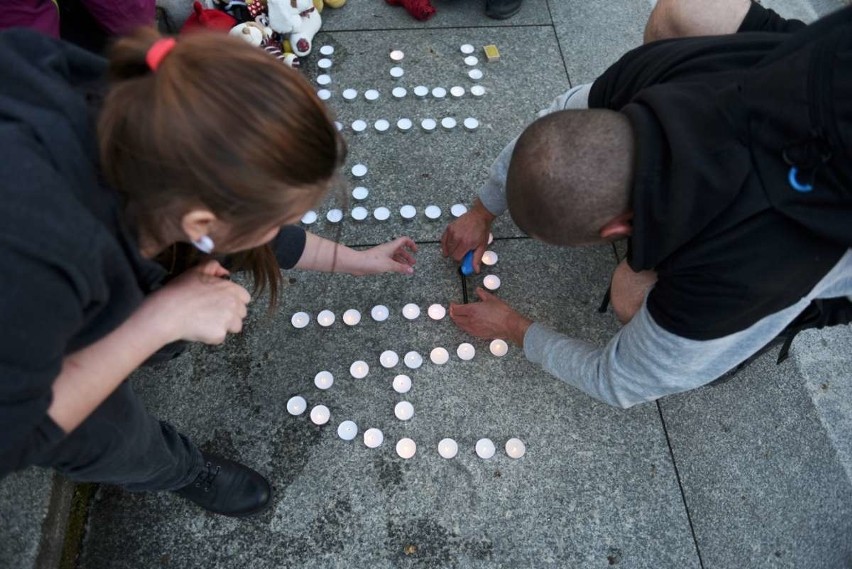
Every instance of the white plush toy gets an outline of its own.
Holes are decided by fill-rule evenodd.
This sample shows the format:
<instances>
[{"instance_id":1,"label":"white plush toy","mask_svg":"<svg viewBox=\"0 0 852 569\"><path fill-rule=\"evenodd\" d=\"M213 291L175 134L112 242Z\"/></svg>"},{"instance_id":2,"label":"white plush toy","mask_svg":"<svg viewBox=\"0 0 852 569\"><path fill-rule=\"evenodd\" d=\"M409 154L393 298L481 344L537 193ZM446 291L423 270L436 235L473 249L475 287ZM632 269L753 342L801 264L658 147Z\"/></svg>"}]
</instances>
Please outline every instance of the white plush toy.
<instances>
[{"instance_id":1,"label":"white plush toy","mask_svg":"<svg viewBox=\"0 0 852 569\"><path fill-rule=\"evenodd\" d=\"M321 15L314 5L313 0L268 0L269 25L276 32L283 35L289 35L290 44L295 54L300 57L306 56L311 51L313 38L321 26Z\"/></svg>"}]
</instances>

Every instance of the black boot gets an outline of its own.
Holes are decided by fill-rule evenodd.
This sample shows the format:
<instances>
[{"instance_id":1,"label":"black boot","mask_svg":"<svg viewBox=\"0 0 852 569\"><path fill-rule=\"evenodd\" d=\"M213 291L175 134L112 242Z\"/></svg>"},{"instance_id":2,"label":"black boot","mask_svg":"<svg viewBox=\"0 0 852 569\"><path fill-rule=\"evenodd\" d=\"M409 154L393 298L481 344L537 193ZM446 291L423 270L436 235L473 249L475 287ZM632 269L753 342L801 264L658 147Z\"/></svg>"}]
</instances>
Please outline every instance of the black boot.
<instances>
[{"instance_id":1,"label":"black boot","mask_svg":"<svg viewBox=\"0 0 852 569\"><path fill-rule=\"evenodd\" d=\"M205 462L202 472L198 474L194 482L175 491L179 495L212 512L224 515L238 517L253 515L262 511L271 503L271 489L266 479L254 470L241 464L213 455L202 452Z\"/></svg>"},{"instance_id":2,"label":"black boot","mask_svg":"<svg viewBox=\"0 0 852 569\"><path fill-rule=\"evenodd\" d=\"M522 0L486 0L485 6L485 12L487 16L493 19L507 19L513 16L519 12L521 8Z\"/></svg>"}]
</instances>

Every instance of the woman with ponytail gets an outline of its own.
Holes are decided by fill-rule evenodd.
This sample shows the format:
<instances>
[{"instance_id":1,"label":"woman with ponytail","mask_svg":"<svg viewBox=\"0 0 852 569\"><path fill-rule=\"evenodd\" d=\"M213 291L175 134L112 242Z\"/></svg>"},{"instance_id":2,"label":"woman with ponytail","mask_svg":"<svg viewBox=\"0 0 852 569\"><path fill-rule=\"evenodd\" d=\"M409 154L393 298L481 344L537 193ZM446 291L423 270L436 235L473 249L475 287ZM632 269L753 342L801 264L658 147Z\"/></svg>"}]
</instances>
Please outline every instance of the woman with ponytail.
<instances>
[{"instance_id":1,"label":"woman with ponytail","mask_svg":"<svg viewBox=\"0 0 852 569\"><path fill-rule=\"evenodd\" d=\"M118 484L131 491L171 490L213 512L237 516L254 514L270 504L270 488L264 477L247 466L202 452L175 428L150 416L125 380L140 364L168 357L183 342L218 344L241 329L252 294L226 277L232 269L252 272L256 290L267 289L275 300L282 267L369 274L413 271L413 242L405 237L366 251L356 251L307 233L292 224L325 197L345 156L345 146L323 104L302 76L237 38L193 34L177 40L143 29L115 43L108 61L58 41L22 29L0 33L0 251L5 270L0 277L0 476L33 464L56 469L72 480Z\"/></svg>"}]
</instances>

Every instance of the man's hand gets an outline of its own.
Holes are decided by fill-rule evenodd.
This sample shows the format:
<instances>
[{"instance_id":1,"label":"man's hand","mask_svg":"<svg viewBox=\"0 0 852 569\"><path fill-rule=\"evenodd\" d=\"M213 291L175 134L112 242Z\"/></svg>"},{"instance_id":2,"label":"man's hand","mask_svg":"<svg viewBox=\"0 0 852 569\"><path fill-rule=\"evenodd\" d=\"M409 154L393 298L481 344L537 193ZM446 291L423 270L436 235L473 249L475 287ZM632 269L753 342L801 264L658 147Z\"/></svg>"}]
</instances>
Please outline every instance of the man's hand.
<instances>
[{"instance_id":1,"label":"man's hand","mask_svg":"<svg viewBox=\"0 0 852 569\"><path fill-rule=\"evenodd\" d=\"M387 243L365 250L356 252L356 259L352 268L351 273L359 276L392 272L404 274L413 274L416 261L413 254L417 252L417 246L413 240L408 237L401 237Z\"/></svg>"},{"instance_id":2,"label":"man's hand","mask_svg":"<svg viewBox=\"0 0 852 569\"><path fill-rule=\"evenodd\" d=\"M470 304L450 304L450 315L453 321L464 331L476 337L489 339L496 338L507 339L522 347L524 336L532 321L520 314L499 298L481 288L477 288L476 292L481 302Z\"/></svg>"},{"instance_id":3,"label":"man's hand","mask_svg":"<svg viewBox=\"0 0 852 569\"><path fill-rule=\"evenodd\" d=\"M442 255L449 256L459 263L468 251L474 250L473 263L475 272L479 274L481 263L481 258L486 249L492 224L496 217L487 210L478 198L477 198L469 211L448 226L441 239Z\"/></svg>"}]
</instances>

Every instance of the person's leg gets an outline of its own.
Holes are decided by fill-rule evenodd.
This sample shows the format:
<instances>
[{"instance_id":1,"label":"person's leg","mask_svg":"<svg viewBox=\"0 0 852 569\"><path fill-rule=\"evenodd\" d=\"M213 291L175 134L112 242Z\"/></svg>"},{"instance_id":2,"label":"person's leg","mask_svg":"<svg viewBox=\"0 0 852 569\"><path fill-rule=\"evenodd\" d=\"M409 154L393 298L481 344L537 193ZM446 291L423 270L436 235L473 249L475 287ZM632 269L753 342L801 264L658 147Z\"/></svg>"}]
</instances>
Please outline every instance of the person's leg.
<instances>
[{"instance_id":1,"label":"person's leg","mask_svg":"<svg viewBox=\"0 0 852 569\"><path fill-rule=\"evenodd\" d=\"M625 260L618 264L613 274L610 291L610 301L615 315L622 324L628 323L639 310L649 289L658 280L655 271L648 271L634 272L629 266Z\"/></svg>"},{"instance_id":2,"label":"person's leg","mask_svg":"<svg viewBox=\"0 0 852 569\"><path fill-rule=\"evenodd\" d=\"M751 0L716 0L709 2L702 0L658 0L648 20L644 33L644 43L661 40L682 37L716 35L732 34L738 31L752 5Z\"/></svg>"},{"instance_id":3,"label":"person's leg","mask_svg":"<svg viewBox=\"0 0 852 569\"><path fill-rule=\"evenodd\" d=\"M35 459L36 465L52 468L74 481L107 483L121 486L130 491L172 490L210 511L227 515L241 516L256 513L270 504L270 489L267 481L253 470L243 465L203 453L187 438L170 425L160 421L149 414L128 383L124 383L79 426L60 442Z\"/></svg>"}]
</instances>

